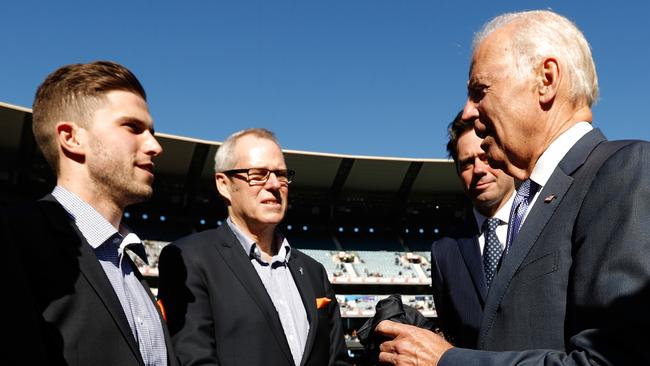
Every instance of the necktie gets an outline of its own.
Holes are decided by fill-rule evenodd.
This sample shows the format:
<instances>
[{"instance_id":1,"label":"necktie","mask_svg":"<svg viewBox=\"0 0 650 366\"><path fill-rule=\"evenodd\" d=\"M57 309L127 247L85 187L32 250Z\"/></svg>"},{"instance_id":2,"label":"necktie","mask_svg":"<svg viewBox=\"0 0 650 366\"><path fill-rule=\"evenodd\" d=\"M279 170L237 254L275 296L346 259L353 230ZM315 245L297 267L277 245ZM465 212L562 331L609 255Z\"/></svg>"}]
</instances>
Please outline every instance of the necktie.
<instances>
[{"instance_id":1,"label":"necktie","mask_svg":"<svg viewBox=\"0 0 650 366\"><path fill-rule=\"evenodd\" d=\"M519 231L525 215L539 185L530 179L526 179L517 190L515 198L510 213L508 231L505 250L507 254L510 248L510 247L517 237Z\"/></svg>"},{"instance_id":2,"label":"necktie","mask_svg":"<svg viewBox=\"0 0 650 366\"><path fill-rule=\"evenodd\" d=\"M496 234L496 230L501 221L497 218L487 218L483 224L483 230L485 242L483 253L483 265L487 287L489 288L496 272L497 265L502 253L502 247Z\"/></svg>"}]
</instances>

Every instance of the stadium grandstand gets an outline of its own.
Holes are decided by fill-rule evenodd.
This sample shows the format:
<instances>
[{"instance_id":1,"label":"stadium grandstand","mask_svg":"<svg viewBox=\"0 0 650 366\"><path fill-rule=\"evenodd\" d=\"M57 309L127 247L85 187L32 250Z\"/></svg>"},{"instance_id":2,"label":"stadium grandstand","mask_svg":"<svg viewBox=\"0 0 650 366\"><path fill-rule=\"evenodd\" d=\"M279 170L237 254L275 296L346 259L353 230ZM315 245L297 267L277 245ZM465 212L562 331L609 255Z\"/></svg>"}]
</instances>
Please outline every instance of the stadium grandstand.
<instances>
[{"instance_id":1,"label":"stadium grandstand","mask_svg":"<svg viewBox=\"0 0 650 366\"><path fill-rule=\"evenodd\" d=\"M442 236L471 212L471 206L462 193L452 162L446 159L410 159L345 155L284 150L287 165L297 173L290 187L288 214L280 227L292 246L300 249L324 265L335 290L347 331L348 346L357 350L356 329L374 314L374 305L381 299L392 293L403 294L404 302L417 308L427 317L435 318L435 308L431 294L430 247L433 240ZM157 281L157 261L161 248L174 239L223 224L227 213L225 205L217 195L213 178L213 158L221 143L157 133L164 152L155 162L154 196L150 201L130 207L124 214L124 220L145 242L149 257L149 264L139 263L141 270L155 289ZM54 177L37 147L31 129L31 110L0 102L0 122L3 132L0 136L0 203L7 205L30 199L36 199L50 192L55 184Z\"/></svg>"}]
</instances>

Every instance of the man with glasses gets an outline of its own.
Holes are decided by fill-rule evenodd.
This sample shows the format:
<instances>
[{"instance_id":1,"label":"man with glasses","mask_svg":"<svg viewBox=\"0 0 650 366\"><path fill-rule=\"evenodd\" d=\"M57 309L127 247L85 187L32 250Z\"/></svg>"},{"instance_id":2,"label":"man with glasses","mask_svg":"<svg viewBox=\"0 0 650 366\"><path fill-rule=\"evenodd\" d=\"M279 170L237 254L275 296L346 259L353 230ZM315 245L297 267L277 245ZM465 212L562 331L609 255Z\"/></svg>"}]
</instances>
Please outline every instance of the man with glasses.
<instances>
[{"instance_id":1,"label":"man with glasses","mask_svg":"<svg viewBox=\"0 0 650 366\"><path fill-rule=\"evenodd\" d=\"M346 353L338 305L324 268L321 264L293 248L277 229L286 212L288 191L294 172L287 169L280 146L272 132L264 129L247 129L231 135L220 147L215 157L215 178L217 189L227 205L229 217L220 228L195 234L172 243L161 251L159 297L166 311L167 320L180 361L185 365L324 365L345 364Z\"/></svg>"}]
</instances>

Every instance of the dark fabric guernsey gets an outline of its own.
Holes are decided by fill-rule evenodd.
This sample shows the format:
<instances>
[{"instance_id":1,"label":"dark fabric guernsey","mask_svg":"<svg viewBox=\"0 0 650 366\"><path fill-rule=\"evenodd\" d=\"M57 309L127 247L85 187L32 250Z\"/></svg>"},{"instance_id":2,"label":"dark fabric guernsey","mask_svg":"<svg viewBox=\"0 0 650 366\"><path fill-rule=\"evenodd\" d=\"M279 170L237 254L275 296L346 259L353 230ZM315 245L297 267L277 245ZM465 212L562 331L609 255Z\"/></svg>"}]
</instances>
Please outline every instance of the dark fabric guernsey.
<instances>
[{"instance_id":1,"label":"dark fabric guernsey","mask_svg":"<svg viewBox=\"0 0 650 366\"><path fill-rule=\"evenodd\" d=\"M393 294L377 303L375 316L367 320L357 333L360 341L364 347L369 358L373 363L377 363L379 354L379 345L388 339L388 338L375 334L374 330L379 323L384 320L389 320L404 324L412 325L429 330L433 330L434 326L433 322L426 318L416 309L408 305L403 304L400 295Z\"/></svg>"}]
</instances>

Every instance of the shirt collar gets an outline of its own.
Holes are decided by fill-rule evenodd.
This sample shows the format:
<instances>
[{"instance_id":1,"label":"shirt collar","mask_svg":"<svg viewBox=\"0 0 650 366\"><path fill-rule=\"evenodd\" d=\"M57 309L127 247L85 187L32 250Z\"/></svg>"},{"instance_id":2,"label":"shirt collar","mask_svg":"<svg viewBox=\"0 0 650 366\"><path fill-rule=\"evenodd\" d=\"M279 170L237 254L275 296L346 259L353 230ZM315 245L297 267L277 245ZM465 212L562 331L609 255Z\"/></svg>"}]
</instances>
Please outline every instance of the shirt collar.
<instances>
[{"instance_id":1,"label":"shirt collar","mask_svg":"<svg viewBox=\"0 0 650 366\"><path fill-rule=\"evenodd\" d=\"M500 219L500 225L507 224L509 223L509 219L511 206L515 196L515 192L511 192L510 196L504 205L497 211L493 217ZM478 227L480 232L483 224L487 217L481 213L474 207L473 210Z\"/></svg>"},{"instance_id":2,"label":"shirt collar","mask_svg":"<svg viewBox=\"0 0 650 366\"><path fill-rule=\"evenodd\" d=\"M121 241L119 248L119 255L128 247L146 263L148 263L146 252L140 238L125 225L121 225L119 231L91 206L74 193L61 186L57 185L51 193L55 198L72 218L81 233L92 248L96 249L113 237L118 236ZM124 237L120 232L125 233Z\"/></svg>"},{"instance_id":3,"label":"shirt collar","mask_svg":"<svg viewBox=\"0 0 650 366\"><path fill-rule=\"evenodd\" d=\"M579 140L586 134L594 128L591 124L583 121L577 123L555 139L543 153L536 163L531 174L530 179L542 187L545 186L556 167L575 143Z\"/></svg>"},{"instance_id":4,"label":"shirt collar","mask_svg":"<svg viewBox=\"0 0 650 366\"><path fill-rule=\"evenodd\" d=\"M249 255L251 259L255 258L262 264L268 264L263 261L261 257L261 252L257 244L237 227L237 226L229 216L226 221L226 222L245 251ZM273 256L272 263L279 262L287 262L290 258L291 252L291 248L287 240L280 232L276 230L275 240L280 242L281 244L277 254Z\"/></svg>"}]
</instances>

